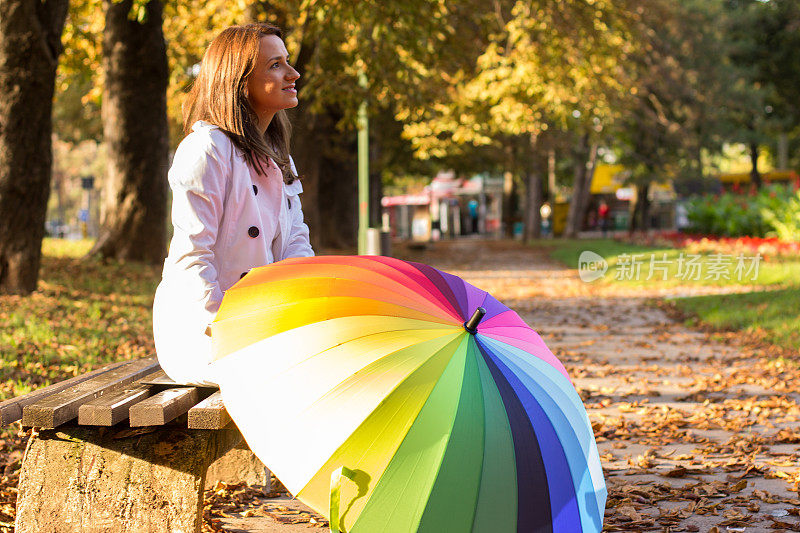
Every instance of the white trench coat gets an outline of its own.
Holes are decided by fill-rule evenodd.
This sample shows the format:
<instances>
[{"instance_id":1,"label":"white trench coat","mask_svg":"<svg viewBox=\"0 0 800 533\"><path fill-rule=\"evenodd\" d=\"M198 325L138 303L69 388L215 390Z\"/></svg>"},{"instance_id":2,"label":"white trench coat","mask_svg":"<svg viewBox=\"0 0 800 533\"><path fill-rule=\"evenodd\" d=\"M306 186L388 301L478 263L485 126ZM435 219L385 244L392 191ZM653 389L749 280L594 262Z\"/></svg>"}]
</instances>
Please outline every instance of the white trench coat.
<instances>
[{"instance_id":1,"label":"white trench coat","mask_svg":"<svg viewBox=\"0 0 800 533\"><path fill-rule=\"evenodd\" d=\"M174 232L165 262L161 281L156 291L153 314L155 347L161 367L173 380L186 383L214 384L213 376L208 373L211 354L210 338L204 332L217 312L224 292L250 269L270 262L270 255L277 261L287 258L313 256L299 198L303 188L299 180L284 186L278 222L279 236L270 243L254 229L262 228L262 217L257 204L249 168L243 156L224 132L212 124L199 120L193 126L193 130L178 146L168 176L173 195L172 216Z\"/></svg>"}]
</instances>

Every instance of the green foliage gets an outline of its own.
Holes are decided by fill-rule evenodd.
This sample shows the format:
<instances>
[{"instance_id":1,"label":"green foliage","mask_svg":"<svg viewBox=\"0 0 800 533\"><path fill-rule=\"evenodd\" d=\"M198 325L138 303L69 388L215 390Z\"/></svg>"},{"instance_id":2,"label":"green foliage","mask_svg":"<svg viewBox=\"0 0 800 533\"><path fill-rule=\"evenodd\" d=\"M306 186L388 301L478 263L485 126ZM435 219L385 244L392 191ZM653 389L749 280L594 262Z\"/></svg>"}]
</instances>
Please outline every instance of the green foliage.
<instances>
[{"instance_id":1,"label":"green foliage","mask_svg":"<svg viewBox=\"0 0 800 533\"><path fill-rule=\"evenodd\" d=\"M440 92L438 77L458 70L459 64L476 56L474 30L488 13L478 0L443 1L415 0L365 3L354 0L327 2L290 0L281 4L222 0L176 0L164 2L164 29L170 72L168 107L173 145L181 139L181 105L185 91L193 81L193 69L214 37L227 26L258 20L273 23L282 28L291 59L300 69L300 102L314 114L332 105L342 112L342 125L354 125L356 108L366 97L374 101L371 112L401 104L407 107L423 107L432 94ZM101 0L77 0L72 2L64 38L65 51L59 73L56 115L67 119L80 117L81 107L75 103L100 105L103 91L102 60L102 36L104 20ZM63 120L60 126L72 128L70 139L95 138L100 130L98 112L89 116L95 123L69 125ZM131 20L141 20L147 0L135 0L130 15ZM358 76L365 71L369 82L366 89L359 85Z\"/></svg>"},{"instance_id":2,"label":"green foliage","mask_svg":"<svg viewBox=\"0 0 800 533\"><path fill-rule=\"evenodd\" d=\"M800 118L800 32L797 27L800 22L800 4L795 0L737 0L730 3L730 15L727 19L729 37L732 43L731 56L746 76L750 91L760 93L763 99L759 113L764 113L767 104L773 112L765 111L773 125L783 129L794 126Z\"/></svg>"},{"instance_id":3,"label":"green foliage","mask_svg":"<svg viewBox=\"0 0 800 533\"><path fill-rule=\"evenodd\" d=\"M768 231L768 227L764 221L759 210L750 199L739 194L726 193L718 196L705 196L692 199L687 204L687 216L690 223L690 232L711 235L732 237L741 236L764 237Z\"/></svg>"},{"instance_id":4,"label":"green foliage","mask_svg":"<svg viewBox=\"0 0 800 533\"><path fill-rule=\"evenodd\" d=\"M731 237L747 236L754 237L775 237L787 241L800 242L800 191L792 191L791 187L778 184L764 187L752 196L730 193L697 197L689 201L687 214L690 224L690 231L703 234Z\"/></svg>"},{"instance_id":5,"label":"green foliage","mask_svg":"<svg viewBox=\"0 0 800 533\"><path fill-rule=\"evenodd\" d=\"M388 0L383 2L290 0L279 3L215 0L171 0L164 3L164 29L170 69L168 112L173 146L182 138L180 105L193 79L193 68L214 36L230 24L261 20L283 27L288 50L302 74L299 84L302 118L312 124L315 115L331 110L343 129L352 130L358 105L367 98L374 127L373 139L383 152L374 163L387 177L432 173L432 165L409 164L412 154L464 172L491 171L529 172L541 144L531 147L543 131L555 132L570 144L587 131L630 169L635 181L644 182L670 175L700 176L703 168L702 153L715 153L726 139L763 141L771 123L764 118L766 103L787 120L795 115L798 83L798 8L794 0L653 0L645 5L634 0L577 2L448 0ZM63 140L100 139L101 134L103 8L101 0L71 1L59 71L54 113L56 130ZM134 0L130 18L140 19L148 0ZM369 86L361 88L357 77L366 72ZM558 164L565 159L568 148L558 151Z\"/></svg>"},{"instance_id":6,"label":"green foliage","mask_svg":"<svg viewBox=\"0 0 800 533\"><path fill-rule=\"evenodd\" d=\"M791 195L788 188L777 188L774 196L772 191L768 191L766 195L762 195L760 213L764 220L772 229L772 234L781 240L792 242L800 242L800 188Z\"/></svg>"},{"instance_id":7,"label":"green foliage","mask_svg":"<svg viewBox=\"0 0 800 533\"><path fill-rule=\"evenodd\" d=\"M725 105L732 75L720 61L724 51L724 36L719 29L721 0L682 0L671 2L655 2L642 16L639 32L644 42L632 52L629 76L632 95L611 126L618 162L630 170L632 183L644 184L669 177L690 175L698 178L702 173L701 153L703 148L713 148L719 142L720 118L717 110Z\"/></svg>"},{"instance_id":8,"label":"green foliage","mask_svg":"<svg viewBox=\"0 0 800 533\"><path fill-rule=\"evenodd\" d=\"M406 110L400 115L407 123L404 135L411 139L420 157L441 157L483 146L507 144L510 137L521 137L528 143L543 131L552 128L599 129L602 123L616 108L617 102L628 94L626 61L637 42L631 30L640 13L630 2L555 3L542 1L530 2L518 1L506 12L498 6L497 29L485 43L482 52L471 69L463 69L453 76L445 78L446 88L437 102L423 110Z\"/></svg>"}]
</instances>

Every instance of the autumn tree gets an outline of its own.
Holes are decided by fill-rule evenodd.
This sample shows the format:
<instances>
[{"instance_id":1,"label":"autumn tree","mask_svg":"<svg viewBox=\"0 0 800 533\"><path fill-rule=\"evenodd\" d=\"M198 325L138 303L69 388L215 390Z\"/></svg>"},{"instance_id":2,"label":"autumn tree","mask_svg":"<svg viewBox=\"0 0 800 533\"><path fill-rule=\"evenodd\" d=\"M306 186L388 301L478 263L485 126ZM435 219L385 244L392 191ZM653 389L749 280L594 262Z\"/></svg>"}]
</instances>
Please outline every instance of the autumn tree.
<instances>
[{"instance_id":1,"label":"autumn tree","mask_svg":"<svg viewBox=\"0 0 800 533\"><path fill-rule=\"evenodd\" d=\"M540 141L542 133L576 132L576 170L567 233L576 233L586 201L597 134L618 108L616 102L625 97L627 89L624 65L634 42L629 28L640 12L627 2L598 2L591 5L579 3L515 2L506 13L498 12L500 26L479 58L474 73L465 72L450 85L448 99L422 113L422 119L409 124L405 133L418 145L421 156L450 151L459 145L479 146L507 142L508 137L518 138L527 147L524 159L528 165L524 172L527 192L527 236L538 237L544 168L543 159L548 150Z\"/></svg>"},{"instance_id":2,"label":"autumn tree","mask_svg":"<svg viewBox=\"0 0 800 533\"><path fill-rule=\"evenodd\" d=\"M729 109L733 138L747 144L751 160L751 181L756 188L761 186L761 175L757 163L762 145L774 136L782 136L796 128L800 119L800 34L800 6L795 0L771 0L767 2L755 0L726 0L722 19L728 44L728 59L737 72L736 98L731 100Z\"/></svg>"},{"instance_id":3,"label":"autumn tree","mask_svg":"<svg viewBox=\"0 0 800 533\"><path fill-rule=\"evenodd\" d=\"M721 3L715 0L702 1L682 0L678 2L653 2L640 21L641 46L632 52L629 73L632 94L613 125L612 131L619 161L630 172L629 183L635 186L635 194L630 204L629 231L646 230L649 226L649 192L654 182L672 180L683 175L702 177L704 164L702 153L718 151L725 131L722 108L738 105L733 88L737 80L725 62L726 47L723 34L719 29Z\"/></svg>"},{"instance_id":4,"label":"autumn tree","mask_svg":"<svg viewBox=\"0 0 800 533\"><path fill-rule=\"evenodd\" d=\"M62 50L61 35L67 12L67 0L0 0L0 292L26 294L36 289L40 263L45 217L50 189L52 157L51 135L52 127L52 103L57 64Z\"/></svg>"},{"instance_id":5,"label":"autumn tree","mask_svg":"<svg viewBox=\"0 0 800 533\"><path fill-rule=\"evenodd\" d=\"M483 13L478 1L436 2L423 1L378 3L365 10L363 3L354 1L323 3L293 1L233 3L215 0L203 3L187 0L175 0L164 5L164 33L168 43L167 58L171 75L166 97L174 147L180 140L180 106L185 90L193 80L193 68L212 38L227 25L255 20L271 22L283 29L291 59L303 76L298 82L300 106L292 112L295 129L292 153L305 184L304 207L315 245L343 247L355 242L355 196L355 113L362 100L368 99L372 118L393 117L400 102L423 102L437 87L436 75L445 70L441 66L458 61L470 42L470 28L475 17ZM77 25L69 32L76 37L78 55L72 63L97 71L97 58L103 56L92 43L100 30ZM390 137L396 128L373 128L374 153L377 163L395 157L385 152L406 149ZM95 75L91 100L100 101L105 97L100 78ZM363 88L358 82L360 72L366 73L368 84ZM98 0L76 0L77 4L88 6ZM113 193L107 202L109 211L116 203ZM86 17L87 6L81 12Z\"/></svg>"},{"instance_id":6,"label":"autumn tree","mask_svg":"<svg viewBox=\"0 0 800 533\"><path fill-rule=\"evenodd\" d=\"M304 208L315 246L350 248L355 242L357 220L356 216L355 117L359 104L366 99L371 117L394 115L402 107L423 107L439 89L440 79L456 69L463 57L474 59L474 25L485 9L479 2L468 0L450 2L413 0L405 2L378 2L366 8L362 2L350 1L323 4L292 2L281 3L261 2L249 12L258 19L272 22L286 29L287 46L302 77L298 82L300 105L293 112L293 154L305 183ZM372 140L382 152L400 147L393 136L394 128L372 129ZM359 83L360 73L366 76L366 87Z\"/></svg>"},{"instance_id":7,"label":"autumn tree","mask_svg":"<svg viewBox=\"0 0 800 533\"><path fill-rule=\"evenodd\" d=\"M175 146L182 137L180 106L184 91L192 79L192 66L199 61L206 46L217 32L241 16L243 8L218 0L199 3L193 0L76 0L71 3L65 33L66 51L59 74L59 92L56 98L56 115L59 136L73 142L89 139L106 143L109 160L105 175L101 177L103 222L100 236L90 255L157 262L162 260L166 251L167 170L170 146Z\"/></svg>"},{"instance_id":8,"label":"autumn tree","mask_svg":"<svg viewBox=\"0 0 800 533\"><path fill-rule=\"evenodd\" d=\"M166 249L166 213L167 205L168 133L166 107L166 93L169 76L162 28L163 4L161 0L149 0L132 16L133 0L104 0L105 26L103 37L104 95L102 107L103 137L108 149L107 177L100 235L90 253L125 260L138 260L156 264L164 259Z\"/></svg>"}]
</instances>

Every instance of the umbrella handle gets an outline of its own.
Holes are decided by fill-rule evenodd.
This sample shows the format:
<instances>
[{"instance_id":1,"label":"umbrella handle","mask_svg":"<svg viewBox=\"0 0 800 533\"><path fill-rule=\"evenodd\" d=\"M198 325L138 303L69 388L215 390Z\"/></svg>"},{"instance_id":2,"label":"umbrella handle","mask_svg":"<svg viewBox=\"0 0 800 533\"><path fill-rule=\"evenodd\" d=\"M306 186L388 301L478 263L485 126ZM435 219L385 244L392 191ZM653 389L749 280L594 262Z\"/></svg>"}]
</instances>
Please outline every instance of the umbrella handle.
<instances>
[{"instance_id":1,"label":"umbrella handle","mask_svg":"<svg viewBox=\"0 0 800 533\"><path fill-rule=\"evenodd\" d=\"M330 505L329 520L329 525L331 533L340 533L339 525L340 497L340 493L342 478L347 478L354 482L355 475L354 471L344 466L341 466L331 473L331 479Z\"/></svg>"},{"instance_id":2,"label":"umbrella handle","mask_svg":"<svg viewBox=\"0 0 800 533\"><path fill-rule=\"evenodd\" d=\"M470 333L474 335L477 331L477 327L480 322L486 314L486 309L482 307L478 307L470 319L464 323L465 329Z\"/></svg>"}]
</instances>

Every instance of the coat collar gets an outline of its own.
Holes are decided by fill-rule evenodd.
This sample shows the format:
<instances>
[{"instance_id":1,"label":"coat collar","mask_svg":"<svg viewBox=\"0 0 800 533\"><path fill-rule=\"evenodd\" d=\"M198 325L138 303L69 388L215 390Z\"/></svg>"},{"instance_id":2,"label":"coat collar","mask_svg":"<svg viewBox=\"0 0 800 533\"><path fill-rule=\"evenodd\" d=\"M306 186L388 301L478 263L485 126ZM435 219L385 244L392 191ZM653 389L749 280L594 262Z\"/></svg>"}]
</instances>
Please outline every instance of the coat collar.
<instances>
[{"instance_id":1,"label":"coat collar","mask_svg":"<svg viewBox=\"0 0 800 533\"><path fill-rule=\"evenodd\" d=\"M298 179L289 185L284 185L285 190L287 194L293 195L297 195L303 192L303 187L301 181ZM202 129L221 129L217 125L201 120L197 120L192 126L192 131L198 131Z\"/></svg>"},{"instance_id":2,"label":"coat collar","mask_svg":"<svg viewBox=\"0 0 800 533\"><path fill-rule=\"evenodd\" d=\"M192 129L193 131L197 131L201 129L211 129L218 128L218 126L202 120L198 120L192 125Z\"/></svg>"}]
</instances>

